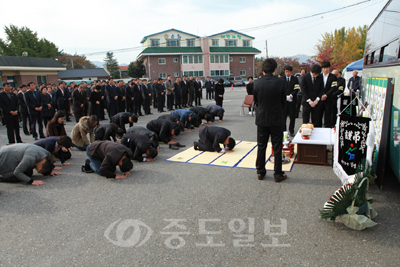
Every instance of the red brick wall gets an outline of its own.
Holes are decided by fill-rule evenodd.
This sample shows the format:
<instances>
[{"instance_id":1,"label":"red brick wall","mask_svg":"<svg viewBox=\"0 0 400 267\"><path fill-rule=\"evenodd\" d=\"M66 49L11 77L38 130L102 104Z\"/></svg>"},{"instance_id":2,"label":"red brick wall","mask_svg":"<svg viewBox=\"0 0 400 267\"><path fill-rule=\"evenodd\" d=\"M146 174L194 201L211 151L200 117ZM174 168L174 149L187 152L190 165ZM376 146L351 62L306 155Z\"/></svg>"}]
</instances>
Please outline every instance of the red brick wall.
<instances>
[{"instance_id":1,"label":"red brick wall","mask_svg":"<svg viewBox=\"0 0 400 267\"><path fill-rule=\"evenodd\" d=\"M241 70L245 70L246 72L246 77L253 76L253 68L254 70L253 61L254 55L249 55L243 54L245 55L231 55L229 56L233 58L233 60L234 61L230 62L230 71L233 71L233 75L230 76L240 76L240 72ZM246 62L244 63L240 63L240 57L244 57L246 58Z\"/></svg>"},{"instance_id":2,"label":"red brick wall","mask_svg":"<svg viewBox=\"0 0 400 267\"><path fill-rule=\"evenodd\" d=\"M181 76L180 57L179 55L155 55L149 57L150 61L150 69L149 78L154 79L155 79L159 78L159 74L162 73L166 73L166 75L169 75L174 76L174 73L177 72L179 73L179 76ZM158 58L165 58L167 63L162 65L158 63ZM178 58L178 62L173 62L173 58Z\"/></svg>"},{"instance_id":3,"label":"red brick wall","mask_svg":"<svg viewBox=\"0 0 400 267\"><path fill-rule=\"evenodd\" d=\"M21 78L21 84L28 84L26 83L32 82L37 83L37 80L36 75L22 75L20 76Z\"/></svg>"},{"instance_id":4,"label":"red brick wall","mask_svg":"<svg viewBox=\"0 0 400 267\"><path fill-rule=\"evenodd\" d=\"M47 83L56 84L58 84L58 75L47 75Z\"/></svg>"}]
</instances>

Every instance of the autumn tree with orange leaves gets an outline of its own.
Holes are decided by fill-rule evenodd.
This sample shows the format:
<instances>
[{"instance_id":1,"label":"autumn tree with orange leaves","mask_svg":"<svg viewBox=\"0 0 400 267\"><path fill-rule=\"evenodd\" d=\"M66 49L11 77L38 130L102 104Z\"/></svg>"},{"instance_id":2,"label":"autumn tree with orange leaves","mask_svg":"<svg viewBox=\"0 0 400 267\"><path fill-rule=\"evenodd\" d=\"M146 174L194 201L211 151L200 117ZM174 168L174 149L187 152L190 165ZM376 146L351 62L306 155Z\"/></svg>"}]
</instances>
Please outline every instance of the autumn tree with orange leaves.
<instances>
[{"instance_id":1,"label":"autumn tree with orange leaves","mask_svg":"<svg viewBox=\"0 0 400 267\"><path fill-rule=\"evenodd\" d=\"M322 40L319 40L319 44L316 45L316 55L312 57L316 62L320 64L324 60L330 61L332 68L336 68L340 70L344 69L349 63L353 62L362 58L364 53L367 31L368 27L369 26L365 25L356 29L353 27L346 30L345 28L337 29L333 32L329 33L324 33L322 36Z\"/></svg>"}]
</instances>

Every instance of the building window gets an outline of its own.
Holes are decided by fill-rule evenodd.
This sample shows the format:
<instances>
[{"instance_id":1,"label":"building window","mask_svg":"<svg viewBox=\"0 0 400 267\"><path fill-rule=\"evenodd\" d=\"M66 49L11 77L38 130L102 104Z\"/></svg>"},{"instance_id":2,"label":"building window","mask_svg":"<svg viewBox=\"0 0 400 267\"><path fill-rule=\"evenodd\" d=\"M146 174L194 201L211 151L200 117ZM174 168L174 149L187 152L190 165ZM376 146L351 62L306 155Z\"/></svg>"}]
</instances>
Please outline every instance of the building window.
<instances>
[{"instance_id":1,"label":"building window","mask_svg":"<svg viewBox=\"0 0 400 267\"><path fill-rule=\"evenodd\" d=\"M180 45L179 40L167 40L167 47L179 47Z\"/></svg>"},{"instance_id":2,"label":"building window","mask_svg":"<svg viewBox=\"0 0 400 267\"><path fill-rule=\"evenodd\" d=\"M211 70L210 73L211 76L228 76L229 74L229 70Z\"/></svg>"},{"instance_id":3,"label":"building window","mask_svg":"<svg viewBox=\"0 0 400 267\"><path fill-rule=\"evenodd\" d=\"M229 55L210 55L210 63L229 63Z\"/></svg>"},{"instance_id":4,"label":"building window","mask_svg":"<svg viewBox=\"0 0 400 267\"><path fill-rule=\"evenodd\" d=\"M213 39L212 42L212 46L219 46L218 39Z\"/></svg>"},{"instance_id":5,"label":"building window","mask_svg":"<svg viewBox=\"0 0 400 267\"><path fill-rule=\"evenodd\" d=\"M37 76L37 85L40 85L42 83L46 85L47 83L47 76Z\"/></svg>"},{"instance_id":6,"label":"building window","mask_svg":"<svg viewBox=\"0 0 400 267\"><path fill-rule=\"evenodd\" d=\"M237 41L235 40L225 40L225 46L228 47L236 47L237 45Z\"/></svg>"},{"instance_id":7,"label":"building window","mask_svg":"<svg viewBox=\"0 0 400 267\"><path fill-rule=\"evenodd\" d=\"M190 39L188 40L187 41L187 47L194 47L195 45L195 40L194 39Z\"/></svg>"},{"instance_id":8,"label":"building window","mask_svg":"<svg viewBox=\"0 0 400 267\"><path fill-rule=\"evenodd\" d=\"M200 70L202 71L183 71L182 74L189 77L192 76L196 77L197 76L202 77L200 76L204 76L204 71Z\"/></svg>"},{"instance_id":9,"label":"building window","mask_svg":"<svg viewBox=\"0 0 400 267\"><path fill-rule=\"evenodd\" d=\"M230 71L230 76L231 76L235 73L233 71Z\"/></svg>"},{"instance_id":10,"label":"building window","mask_svg":"<svg viewBox=\"0 0 400 267\"><path fill-rule=\"evenodd\" d=\"M159 73L159 78L166 79L167 76L166 73Z\"/></svg>"},{"instance_id":11,"label":"building window","mask_svg":"<svg viewBox=\"0 0 400 267\"><path fill-rule=\"evenodd\" d=\"M243 40L243 47L250 47L250 41L248 40Z\"/></svg>"},{"instance_id":12,"label":"building window","mask_svg":"<svg viewBox=\"0 0 400 267\"><path fill-rule=\"evenodd\" d=\"M175 72L174 75L174 77L179 77L179 72Z\"/></svg>"},{"instance_id":13,"label":"building window","mask_svg":"<svg viewBox=\"0 0 400 267\"><path fill-rule=\"evenodd\" d=\"M203 56L201 55L185 55L183 56L182 57L182 64L202 64L203 62Z\"/></svg>"},{"instance_id":14,"label":"building window","mask_svg":"<svg viewBox=\"0 0 400 267\"><path fill-rule=\"evenodd\" d=\"M246 76L246 71L245 70L241 70L240 72L240 76Z\"/></svg>"},{"instance_id":15,"label":"building window","mask_svg":"<svg viewBox=\"0 0 400 267\"><path fill-rule=\"evenodd\" d=\"M229 61L232 62L233 62L233 57L229 57Z\"/></svg>"},{"instance_id":16,"label":"building window","mask_svg":"<svg viewBox=\"0 0 400 267\"><path fill-rule=\"evenodd\" d=\"M14 88L14 87L18 87L17 80L16 76L7 76L6 79L7 77L7 82L11 84L9 85ZM37 79L38 83L36 84L39 84L39 77L45 77L46 80L46 76L37 76ZM48 82L42 82L46 84ZM1 88L2 88L2 84L0 87Z\"/></svg>"},{"instance_id":17,"label":"building window","mask_svg":"<svg viewBox=\"0 0 400 267\"><path fill-rule=\"evenodd\" d=\"M178 58L173 58L173 62L176 63L178 62Z\"/></svg>"},{"instance_id":18,"label":"building window","mask_svg":"<svg viewBox=\"0 0 400 267\"><path fill-rule=\"evenodd\" d=\"M159 47L160 46L159 43L159 39L151 39L151 47Z\"/></svg>"},{"instance_id":19,"label":"building window","mask_svg":"<svg viewBox=\"0 0 400 267\"><path fill-rule=\"evenodd\" d=\"M158 62L160 65L166 64L166 59L164 58L160 58L159 57Z\"/></svg>"},{"instance_id":20,"label":"building window","mask_svg":"<svg viewBox=\"0 0 400 267\"><path fill-rule=\"evenodd\" d=\"M246 58L244 57L240 57L240 63L245 63L246 62Z\"/></svg>"}]
</instances>

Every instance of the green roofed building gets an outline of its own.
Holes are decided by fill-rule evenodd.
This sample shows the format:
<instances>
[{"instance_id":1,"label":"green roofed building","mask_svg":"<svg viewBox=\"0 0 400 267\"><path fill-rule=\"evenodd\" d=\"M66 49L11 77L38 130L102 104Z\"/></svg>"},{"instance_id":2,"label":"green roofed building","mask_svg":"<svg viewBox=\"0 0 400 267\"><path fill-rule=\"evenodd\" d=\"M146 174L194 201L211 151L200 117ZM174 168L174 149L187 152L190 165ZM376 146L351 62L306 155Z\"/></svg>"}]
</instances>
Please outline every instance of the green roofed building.
<instances>
[{"instance_id":1,"label":"green roofed building","mask_svg":"<svg viewBox=\"0 0 400 267\"><path fill-rule=\"evenodd\" d=\"M151 79L166 78L168 74L174 77L191 76L190 75L204 77L208 76L217 77L240 76L245 77L250 76L254 76L254 56L262 52L252 46L254 37L232 30L204 37L198 36L175 29L170 29L162 32L152 34L144 37L141 42L143 49L137 58L144 60L144 64L146 68L146 76Z\"/></svg>"}]
</instances>

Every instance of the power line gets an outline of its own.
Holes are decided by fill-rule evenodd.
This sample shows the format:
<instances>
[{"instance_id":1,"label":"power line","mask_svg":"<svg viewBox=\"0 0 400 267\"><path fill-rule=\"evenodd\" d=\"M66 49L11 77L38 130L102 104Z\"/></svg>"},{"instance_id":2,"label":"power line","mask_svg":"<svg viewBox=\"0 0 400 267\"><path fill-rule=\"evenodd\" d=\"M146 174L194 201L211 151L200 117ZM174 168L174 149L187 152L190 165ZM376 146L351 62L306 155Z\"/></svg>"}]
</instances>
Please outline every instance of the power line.
<instances>
[{"instance_id":1,"label":"power line","mask_svg":"<svg viewBox=\"0 0 400 267\"><path fill-rule=\"evenodd\" d=\"M364 1L347 6L339 8L324 12L318 13L311 15L303 17L290 20L283 21L269 24L253 27L239 30L237 31L246 32L256 30L264 28L282 24L292 22L309 18L322 15L325 14L330 13L348 8L352 7L369 2L372 0L367 0L365 1Z\"/></svg>"}]
</instances>

